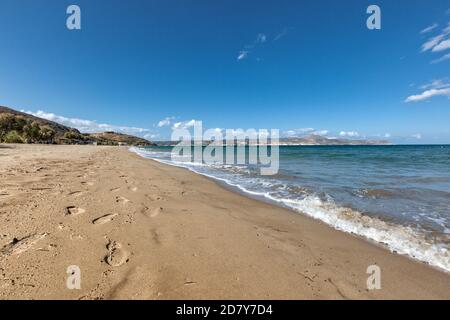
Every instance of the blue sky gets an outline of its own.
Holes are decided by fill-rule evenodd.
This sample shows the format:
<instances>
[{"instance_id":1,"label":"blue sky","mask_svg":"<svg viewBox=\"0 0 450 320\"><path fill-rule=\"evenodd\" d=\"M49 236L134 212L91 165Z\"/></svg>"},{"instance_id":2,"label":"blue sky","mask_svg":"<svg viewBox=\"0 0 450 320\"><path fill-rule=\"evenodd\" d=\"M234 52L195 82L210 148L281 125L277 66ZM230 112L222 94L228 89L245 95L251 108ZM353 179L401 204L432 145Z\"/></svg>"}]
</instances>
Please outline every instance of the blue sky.
<instances>
[{"instance_id":1,"label":"blue sky","mask_svg":"<svg viewBox=\"0 0 450 320\"><path fill-rule=\"evenodd\" d=\"M0 38L2 42L0 53L0 104L40 114L45 117L89 131L99 131L108 128L137 134L158 140L169 138L172 125L188 126L191 120L202 120L206 128L279 128L286 136L317 132L331 137L370 138L386 137L397 143L450 143L450 52L449 39L450 5L447 0L411 1L365 1L361 0L323 1L161 0L157 1L81 0L0 0ZM368 30L366 26L366 7L375 3L381 8L382 30ZM66 29L66 9L72 3L81 7L82 30Z\"/></svg>"}]
</instances>

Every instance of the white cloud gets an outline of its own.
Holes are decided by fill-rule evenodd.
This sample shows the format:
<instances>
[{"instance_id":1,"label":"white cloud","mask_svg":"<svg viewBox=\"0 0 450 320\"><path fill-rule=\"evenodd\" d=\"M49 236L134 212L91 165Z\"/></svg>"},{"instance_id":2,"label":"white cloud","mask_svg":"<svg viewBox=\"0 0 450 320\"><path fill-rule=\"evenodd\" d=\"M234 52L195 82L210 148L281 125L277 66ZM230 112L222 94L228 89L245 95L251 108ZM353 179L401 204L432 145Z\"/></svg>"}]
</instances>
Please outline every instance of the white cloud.
<instances>
[{"instance_id":1,"label":"white cloud","mask_svg":"<svg viewBox=\"0 0 450 320\"><path fill-rule=\"evenodd\" d=\"M426 84L421 86L421 89L437 89L446 88L450 87L450 85L449 78L445 78L441 79L436 79Z\"/></svg>"},{"instance_id":2,"label":"white cloud","mask_svg":"<svg viewBox=\"0 0 450 320\"><path fill-rule=\"evenodd\" d=\"M437 25L439 24L435 23L427 27L422 30L421 31L420 33L422 34L430 32L439 26Z\"/></svg>"},{"instance_id":3,"label":"white cloud","mask_svg":"<svg viewBox=\"0 0 450 320\"><path fill-rule=\"evenodd\" d=\"M386 138L390 138L391 136L391 134L389 133L385 133L384 136Z\"/></svg>"},{"instance_id":4,"label":"white cloud","mask_svg":"<svg viewBox=\"0 0 450 320\"><path fill-rule=\"evenodd\" d=\"M320 130L312 132L313 135L327 136L326 135L330 132L327 130Z\"/></svg>"},{"instance_id":5,"label":"white cloud","mask_svg":"<svg viewBox=\"0 0 450 320\"><path fill-rule=\"evenodd\" d=\"M146 139L154 139L159 137L161 135L157 134L145 134L144 137Z\"/></svg>"},{"instance_id":6,"label":"white cloud","mask_svg":"<svg viewBox=\"0 0 450 320\"><path fill-rule=\"evenodd\" d=\"M199 125L200 123L201 122L193 119L192 120L184 121L175 123L172 127L172 130L181 129L188 129L196 125Z\"/></svg>"},{"instance_id":7,"label":"white cloud","mask_svg":"<svg viewBox=\"0 0 450 320\"><path fill-rule=\"evenodd\" d=\"M437 52L449 49L450 47L450 39L446 39L448 40L441 41L440 43L433 47L432 52Z\"/></svg>"},{"instance_id":8,"label":"white cloud","mask_svg":"<svg viewBox=\"0 0 450 320\"><path fill-rule=\"evenodd\" d=\"M301 136L312 132L316 129L312 128L299 128L297 129L293 129L287 130L282 132L283 136L290 137L292 137Z\"/></svg>"},{"instance_id":9,"label":"white cloud","mask_svg":"<svg viewBox=\"0 0 450 320\"><path fill-rule=\"evenodd\" d=\"M432 49L435 46L444 38L444 35L439 35L432 38L428 39L428 41L423 44L422 47L422 52Z\"/></svg>"},{"instance_id":10,"label":"white cloud","mask_svg":"<svg viewBox=\"0 0 450 320\"><path fill-rule=\"evenodd\" d=\"M160 128L165 126L169 126L174 118L175 117L167 117L162 120L158 122L157 127Z\"/></svg>"},{"instance_id":11,"label":"white cloud","mask_svg":"<svg viewBox=\"0 0 450 320\"><path fill-rule=\"evenodd\" d=\"M120 126L102 123L99 123L93 120L88 120L76 118L70 118L39 110L37 112L27 111L21 111L31 115L58 123L67 126L78 129L80 132L87 133L91 133L109 131L114 131L116 132L142 136L151 132L149 129L136 127Z\"/></svg>"},{"instance_id":12,"label":"white cloud","mask_svg":"<svg viewBox=\"0 0 450 320\"><path fill-rule=\"evenodd\" d=\"M265 34L260 33L259 35L258 33L255 43L257 44L261 44L266 42L267 38Z\"/></svg>"},{"instance_id":13,"label":"white cloud","mask_svg":"<svg viewBox=\"0 0 450 320\"><path fill-rule=\"evenodd\" d=\"M427 90L419 94L410 96L404 101L407 102L414 102L426 100L433 97L438 96L443 96L441 95L448 96L450 99L450 88L445 88L447 89L433 89Z\"/></svg>"},{"instance_id":14,"label":"white cloud","mask_svg":"<svg viewBox=\"0 0 450 320\"><path fill-rule=\"evenodd\" d=\"M249 51L240 51L238 56L237 59L238 61L241 60L245 59L248 55Z\"/></svg>"},{"instance_id":15,"label":"white cloud","mask_svg":"<svg viewBox=\"0 0 450 320\"><path fill-rule=\"evenodd\" d=\"M447 60L450 59L450 53L448 54L447 54L443 56L442 57L431 61L432 64L434 64L442 62Z\"/></svg>"},{"instance_id":16,"label":"white cloud","mask_svg":"<svg viewBox=\"0 0 450 320\"><path fill-rule=\"evenodd\" d=\"M449 41L448 36L450 33L450 21L447 26L443 29L442 29L441 33L436 36L433 37L428 39L422 46L422 52L429 51L427 50L431 50L434 52L442 51L448 49L450 44Z\"/></svg>"},{"instance_id":17,"label":"white cloud","mask_svg":"<svg viewBox=\"0 0 450 320\"><path fill-rule=\"evenodd\" d=\"M274 41L277 41L283 37L287 35L288 31L288 28L284 28L282 31L275 36Z\"/></svg>"},{"instance_id":18,"label":"white cloud","mask_svg":"<svg viewBox=\"0 0 450 320\"><path fill-rule=\"evenodd\" d=\"M439 80L434 80L427 84L420 87L425 91L418 94L409 96L405 100L405 102L416 102L426 100L436 96L446 96L450 98L450 83L445 79L437 79Z\"/></svg>"},{"instance_id":19,"label":"white cloud","mask_svg":"<svg viewBox=\"0 0 450 320\"><path fill-rule=\"evenodd\" d=\"M417 134L413 134L412 137L419 140L422 139L422 134L418 133Z\"/></svg>"},{"instance_id":20,"label":"white cloud","mask_svg":"<svg viewBox=\"0 0 450 320\"><path fill-rule=\"evenodd\" d=\"M267 41L267 37L265 34L261 33L259 33L256 38L252 43L245 46L244 49L244 50L239 51L237 59L239 61L244 59L247 58L250 52L250 50L254 49L257 46L261 45Z\"/></svg>"},{"instance_id":21,"label":"white cloud","mask_svg":"<svg viewBox=\"0 0 450 320\"><path fill-rule=\"evenodd\" d=\"M340 134L340 136L345 137L359 137L359 133L355 131L341 131Z\"/></svg>"}]
</instances>

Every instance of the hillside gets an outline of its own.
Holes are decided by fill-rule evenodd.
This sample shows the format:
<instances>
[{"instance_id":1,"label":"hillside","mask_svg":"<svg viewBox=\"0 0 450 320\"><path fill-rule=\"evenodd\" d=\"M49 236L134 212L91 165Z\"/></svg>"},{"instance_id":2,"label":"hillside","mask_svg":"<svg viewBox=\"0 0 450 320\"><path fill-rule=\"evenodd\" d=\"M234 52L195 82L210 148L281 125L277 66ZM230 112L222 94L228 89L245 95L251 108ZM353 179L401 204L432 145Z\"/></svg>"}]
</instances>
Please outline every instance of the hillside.
<instances>
[{"instance_id":1,"label":"hillside","mask_svg":"<svg viewBox=\"0 0 450 320\"><path fill-rule=\"evenodd\" d=\"M154 145L154 144L145 139L126 134L111 132L105 132L101 133L95 133L89 134L89 137L94 140L99 144L106 144L111 143L131 145L141 146L150 145Z\"/></svg>"},{"instance_id":2,"label":"hillside","mask_svg":"<svg viewBox=\"0 0 450 320\"><path fill-rule=\"evenodd\" d=\"M58 144L87 144L110 145L154 145L153 143L145 139L129 135L114 132L94 133L82 133L77 129L65 126L55 122L41 118L6 107L0 105L0 142L13 143L35 143Z\"/></svg>"},{"instance_id":3,"label":"hillside","mask_svg":"<svg viewBox=\"0 0 450 320\"><path fill-rule=\"evenodd\" d=\"M0 116L7 114L13 115L17 118L22 118L30 122L36 122L39 126L44 127L42 126L47 126L52 129L55 133L55 138L63 137L64 133L70 131L79 132L78 130L64 126L55 122L40 118L36 117L32 115L15 110L4 106L0 106Z\"/></svg>"},{"instance_id":4,"label":"hillside","mask_svg":"<svg viewBox=\"0 0 450 320\"><path fill-rule=\"evenodd\" d=\"M298 138L280 138L280 145L390 145L391 143L386 140L376 140L356 139L354 140L348 139L328 138L323 136L317 135L309 135L309 136Z\"/></svg>"}]
</instances>

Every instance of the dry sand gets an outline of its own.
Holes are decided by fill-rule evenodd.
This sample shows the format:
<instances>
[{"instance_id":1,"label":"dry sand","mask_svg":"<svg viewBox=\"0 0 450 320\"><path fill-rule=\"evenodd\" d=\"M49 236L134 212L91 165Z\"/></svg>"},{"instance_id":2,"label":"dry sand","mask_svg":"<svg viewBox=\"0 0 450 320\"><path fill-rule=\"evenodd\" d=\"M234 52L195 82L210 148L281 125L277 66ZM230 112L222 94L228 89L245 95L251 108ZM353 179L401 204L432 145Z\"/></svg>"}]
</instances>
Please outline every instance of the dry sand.
<instances>
[{"instance_id":1,"label":"dry sand","mask_svg":"<svg viewBox=\"0 0 450 320\"><path fill-rule=\"evenodd\" d=\"M393 253L349 234L336 231L321 223L294 212L251 199L224 189L214 182L183 169L163 165L131 153L125 148L84 146L59 146L14 145L0 147L0 299L347 299L450 298L450 275ZM366 287L367 267L376 263L381 269L382 289L369 291ZM81 274L81 289L69 290L66 285L67 268L72 265L80 266Z\"/></svg>"}]
</instances>

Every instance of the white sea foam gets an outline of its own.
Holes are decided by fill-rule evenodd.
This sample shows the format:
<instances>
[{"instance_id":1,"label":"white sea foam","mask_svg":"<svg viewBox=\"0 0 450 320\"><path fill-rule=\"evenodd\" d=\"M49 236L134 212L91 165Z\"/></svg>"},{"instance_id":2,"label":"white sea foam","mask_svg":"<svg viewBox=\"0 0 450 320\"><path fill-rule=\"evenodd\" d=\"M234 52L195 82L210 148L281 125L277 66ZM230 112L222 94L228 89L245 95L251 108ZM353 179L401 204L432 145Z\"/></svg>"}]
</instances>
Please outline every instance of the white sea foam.
<instances>
[{"instance_id":1,"label":"white sea foam","mask_svg":"<svg viewBox=\"0 0 450 320\"><path fill-rule=\"evenodd\" d=\"M275 195L269 192L252 190L241 181L229 177L225 178L218 173L204 170L200 171L199 167L206 168L207 164L197 163L174 162L167 158L167 152L160 153L143 149L131 148L130 150L142 156L167 164L186 168L196 173L221 181L246 193L251 195L265 198L321 221L338 230L360 236L385 245L393 252L399 253L432 265L450 273L450 249L443 243L434 243L426 237L424 232L404 225L389 223L374 217L370 217L352 209L339 206L328 196L324 201L314 194L307 195L301 198L290 198L284 197L280 194ZM266 180L264 184L271 185Z\"/></svg>"}]
</instances>

